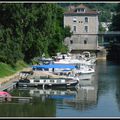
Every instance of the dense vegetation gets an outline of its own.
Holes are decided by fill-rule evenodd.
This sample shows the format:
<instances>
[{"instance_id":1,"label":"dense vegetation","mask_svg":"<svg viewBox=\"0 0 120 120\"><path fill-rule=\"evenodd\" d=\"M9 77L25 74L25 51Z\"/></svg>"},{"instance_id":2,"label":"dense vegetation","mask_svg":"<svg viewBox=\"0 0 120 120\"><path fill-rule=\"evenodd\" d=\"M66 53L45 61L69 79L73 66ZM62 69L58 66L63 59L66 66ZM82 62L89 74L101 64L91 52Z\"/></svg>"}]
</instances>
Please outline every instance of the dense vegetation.
<instances>
[{"instance_id":1,"label":"dense vegetation","mask_svg":"<svg viewBox=\"0 0 120 120\"><path fill-rule=\"evenodd\" d=\"M119 3L116 8L116 13L117 14L113 15L112 24L110 27L111 30L114 31L120 31L120 3Z\"/></svg>"},{"instance_id":2,"label":"dense vegetation","mask_svg":"<svg viewBox=\"0 0 120 120\"><path fill-rule=\"evenodd\" d=\"M26 64L22 61L18 61L15 65L15 67L12 67L11 65L0 62L0 78L7 76L9 76L16 73L16 71L19 71L24 68L28 66L27 64Z\"/></svg>"},{"instance_id":3,"label":"dense vegetation","mask_svg":"<svg viewBox=\"0 0 120 120\"><path fill-rule=\"evenodd\" d=\"M120 34L117 35L113 37L115 38L113 39L112 40L110 43L109 51L107 52L109 52L108 57L109 59L117 63L118 64L120 64ZM117 5L116 10L116 14L114 14L112 19L112 23L110 27L110 30L113 31L120 31L120 3L118 4Z\"/></svg>"},{"instance_id":4,"label":"dense vegetation","mask_svg":"<svg viewBox=\"0 0 120 120\"><path fill-rule=\"evenodd\" d=\"M53 55L57 52L63 52L67 51L67 47L63 45L63 41L66 36L71 34L69 31L69 27L64 28L63 25L63 12L64 12L63 8L54 3L55 4L47 3L42 3L38 4L34 3L18 3L20 4L14 3L1 3L0 6L0 51L0 62L2 62L14 66L17 61L22 60L29 63L33 58L38 56L42 56L44 52L45 56L49 56Z\"/></svg>"}]
</instances>

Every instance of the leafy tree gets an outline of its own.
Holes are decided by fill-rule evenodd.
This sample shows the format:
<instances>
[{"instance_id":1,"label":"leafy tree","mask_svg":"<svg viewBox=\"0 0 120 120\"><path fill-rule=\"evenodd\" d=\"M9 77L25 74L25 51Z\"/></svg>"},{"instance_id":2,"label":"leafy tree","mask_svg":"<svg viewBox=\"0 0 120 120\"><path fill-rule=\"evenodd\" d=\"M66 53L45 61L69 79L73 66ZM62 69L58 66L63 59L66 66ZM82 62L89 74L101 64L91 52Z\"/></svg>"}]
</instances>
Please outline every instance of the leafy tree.
<instances>
[{"instance_id":1,"label":"leafy tree","mask_svg":"<svg viewBox=\"0 0 120 120\"><path fill-rule=\"evenodd\" d=\"M119 23L120 19L120 2L116 8L116 15L113 15L112 24L110 27L110 30L113 31L120 31L120 21Z\"/></svg>"},{"instance_id":2,"label":"leafy tree","mask_svg":"<svg viewBox=\"0 0 120 120\"><path fill-rule=\"evenodd\" d=\"M64 28L63 23L63 15L64 9L56 4L50 4L42 3L38 4L32 3L25 3L15 4L17 3L12 4L12 3L7 4L3 3L5 4L0 4L0 17L1 15L0 24L0 49L3 51L0 51L0 61L3 62L10 64L14 66L17 61L22 60L26 61L27 62L31 62L32 59L38 56L42 56L43 53L45 53L45 56L50 56L58 52L66 50L63 42L65 37L68 35L70 35L69 30L68 28Z\"/></svg>"}]
</instances>

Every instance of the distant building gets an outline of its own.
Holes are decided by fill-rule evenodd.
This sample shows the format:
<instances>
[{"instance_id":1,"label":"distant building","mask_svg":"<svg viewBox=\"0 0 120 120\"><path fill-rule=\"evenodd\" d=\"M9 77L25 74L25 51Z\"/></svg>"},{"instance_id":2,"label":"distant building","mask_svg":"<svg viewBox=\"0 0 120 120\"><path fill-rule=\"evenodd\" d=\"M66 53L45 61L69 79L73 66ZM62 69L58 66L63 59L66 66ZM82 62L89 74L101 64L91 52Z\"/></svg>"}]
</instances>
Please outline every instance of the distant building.
<instances>
[{"instance_id":1,"label":"distant building","mask_svg":"<svg viewBox=\"0 0 120 120\"><path fill-rule=\"evenodd\" d=\"M97 37L98 32L98 28L99 24L98 19L98 12L96 11L94 11L85 6L86 5L81 4L80 5L76 7L72 6L69 6L69 11L66 11L64 14L64 27L66 26L70 26L71 30L72 33L73 31L73 35L70 37L65 38L65 44L68 45L70 51L74 51L72 52L83 50L96 50L98 46L98 35Z\"/></svg>"}]
</instances>

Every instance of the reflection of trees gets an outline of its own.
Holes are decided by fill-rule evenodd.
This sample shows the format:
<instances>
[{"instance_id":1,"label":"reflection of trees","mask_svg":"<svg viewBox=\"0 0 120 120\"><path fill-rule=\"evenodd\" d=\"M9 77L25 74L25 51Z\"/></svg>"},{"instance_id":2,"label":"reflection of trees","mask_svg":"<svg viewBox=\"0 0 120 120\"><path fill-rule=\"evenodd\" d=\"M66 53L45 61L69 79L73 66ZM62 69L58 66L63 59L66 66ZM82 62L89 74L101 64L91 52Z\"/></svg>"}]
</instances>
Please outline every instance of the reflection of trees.
<instances>
[{"instance_id":1,"label":"reflection of trees","mask_svg":"<svg viewBox=\"0 0 120 120\"><path fill-rule=\"evenodd\" d=\"M110 90L114 90L112 91L116 90L116 102L117 100L119 111L120 109L120 66L117 65L109 61L106 61L106 65L104 61L101 62L98 62L97 67L96 65L97 69L97 73L98 85L98 94L99 98L101 94L102 95L109 91Z\"/></svg>"},{"instance_id":2,"label":"reflection of trees","mask_svg":"<svg viewBox=\"0 0 120 120\"><path fill-rule=\"evenodd\" d=\"M30 96L28 90L28 89L23 90L25 91L19 91L19 89L15 88L17 89L13 89L13 90L9 92L14 96L28 96L26 97Z\"/></svg>"},{"instance_id":3,"label":"reflection of trees","mask_svg":"<svg viewBox=\"0 0 120 120\"><path fill-rule=\"evenodd\" d=\"M118 68L118 70L116 72L116 78L117 76L116 85L116 99L118 106L120 112L120 68Z\"/></svg>"},{"instance_id":4,"label":"reflection of trees","mask_svg":"<svg viewBox=\"0 0 120 120\"><path fill-rule=\"evenodd\" d=\"M109 82L107 77L110 77L108 75L108 71L109 69L107 65L107 61L97 61L96 68L96 78L94 78L98 80L98 96L99 96L106 93L109 88Z\"/></svg>"},{"instance_id":5,"label":"reflection of trees","mask_svg":"<svg viewBox=\"0 0 120 120\"><path fill-rule=\"evenodd\" d=\"M15 102L1 103L0 106L0 117L54 117L56 114L56 108L55 101L51 99L47 99L44 101L43 102L41 98L34 97L31 103L25 103ZM18 90L15 91L17 91L16 94L17 92L16 96L17 96L17 94L22 95L23 94L23 90L22 93L18 92ZM24 94L24 95L27 94L27 90Z\"/></svg>"}]
</instances>

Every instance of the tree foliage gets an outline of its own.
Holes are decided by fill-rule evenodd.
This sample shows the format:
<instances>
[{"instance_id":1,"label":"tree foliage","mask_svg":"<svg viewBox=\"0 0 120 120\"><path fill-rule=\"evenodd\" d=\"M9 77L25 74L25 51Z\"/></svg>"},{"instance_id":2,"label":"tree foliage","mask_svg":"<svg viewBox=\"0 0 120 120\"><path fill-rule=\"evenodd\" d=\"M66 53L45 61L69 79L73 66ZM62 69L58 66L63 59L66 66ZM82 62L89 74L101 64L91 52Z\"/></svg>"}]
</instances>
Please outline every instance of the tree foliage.
<instances>
[{"instance_id":1,"label":"tree foliage","mask_svg":"<svg viewBox=\"0 0 120 120\"><path fill-rule=\"evenodd\" d=\"M10 3L4 4L6 3L1 3L0 6L0 17L1 15L0 24L0 50L1 48L0 55L0 61L3 62L13 65L19 60L25 60L26 62L30 62L32 58L39 56L43 56L42 55L44 52L46 56L50 56L55 54L57 52L65 51L63 41L66 36L70 34L69 30L63 27L63 8L54 3L55 4L49 3L38 3L40 4L32 3Z\"/></svg>"},{"instance_id":2,"label":"tree foliage","mask_svg":"<svg viewBox=\"0 0 120 120\"><path fill-rule=\"evenodd\" d=\"M119 23L120 19L120 3L119 3L116 8L116 13L117 14L113 15L112 23L110 27L110 30L113 31L120 31L120 21Z\"/></svg>"}]
</instances>

